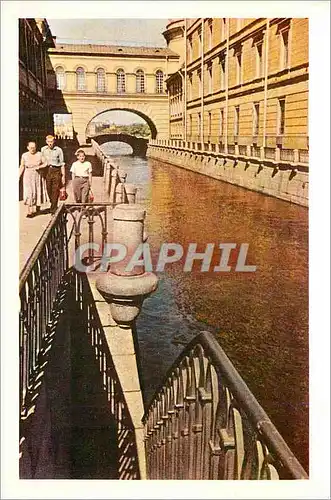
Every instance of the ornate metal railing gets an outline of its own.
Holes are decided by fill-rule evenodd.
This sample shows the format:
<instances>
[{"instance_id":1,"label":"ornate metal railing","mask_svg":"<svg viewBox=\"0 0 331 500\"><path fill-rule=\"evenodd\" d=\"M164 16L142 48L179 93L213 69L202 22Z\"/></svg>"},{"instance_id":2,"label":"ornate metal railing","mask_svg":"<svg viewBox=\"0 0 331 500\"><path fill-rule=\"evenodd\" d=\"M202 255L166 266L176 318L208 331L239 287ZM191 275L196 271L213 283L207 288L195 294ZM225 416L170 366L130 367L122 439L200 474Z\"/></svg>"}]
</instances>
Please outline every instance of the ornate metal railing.
<instances>
[{"instance_id":1,"label":"ornate metal railing","mask_svg":"<svg viewBox=\"0 0 331 500\"><path fill-rule=\"evenodd\" d=\"M89 335L89 341L93 348L103 382L103 389L107 395L110 414L114 416L117 437L118 479L140 479L136 445L135 430L112 358L109 349L103 328L98 313L88 280L86 275L72 270L71 275L72 283L75 289L75 302L81 310L84 316L84 323Z\"/></svg>"},{"instance_id":2,"label":"ornate metal railing","mask_svg":"<svg viewBox=\"0 0 331 500\"><path fill-rule=\"evenodd\" d=\"M20 300L19 329L20 353L20 409L22 417L26 416L28 410L27 393L32 389L39 371L38 360L47 332L47 327L51 317L54 300L62 277L68 265L68 255L66 221L66 216L60 206L54 217L49 224L36 246L31 256L20 274L19 287Z\"/></svg>"},{"instance_id":3,"label":"ornate metal railing","mask_svg":"<svg viewBox=\"0 0 331 500\"><path fill-rule=\"evenodd\" d=\"M213 336L207 332L202 332L187 346L168 372L164 383L156 393L144 416L147 471L148 479L225 479L229 480L262 479L308 479L307 474L289 448Z\"/></svg>"},{"instance_id":4,"label":"ornate metal railing","mask_svg":"<svg viewBox=\"0 0 331 500\"><path fill-rule=\"evenodd\" d=\"M107 242L108 234L108 222L110 214L114 204L107 202L100 202L96 203L76 203L64 204L63 208L68 224L69 233L68 242L73 236L75 241L75 251L79 248L82 243L93 243L97 240L100 245L100 253L102 254L104 247ZM87 265L93 263L99 255L91 246L88 249L88 254L86 258ZM98 220L100 224L100 231L97 238L95 232L95 224Z\"/></svg>"}]
</instances>

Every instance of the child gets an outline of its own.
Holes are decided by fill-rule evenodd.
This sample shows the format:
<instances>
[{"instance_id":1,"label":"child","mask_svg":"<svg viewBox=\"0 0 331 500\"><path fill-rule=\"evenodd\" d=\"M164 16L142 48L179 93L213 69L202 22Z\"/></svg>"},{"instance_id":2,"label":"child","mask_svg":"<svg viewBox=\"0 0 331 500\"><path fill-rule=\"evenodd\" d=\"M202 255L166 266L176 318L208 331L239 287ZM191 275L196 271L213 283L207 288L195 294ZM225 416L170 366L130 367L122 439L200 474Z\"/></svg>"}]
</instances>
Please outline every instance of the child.
<instances>
[{"instance_id":1,"label":"child","mask_svg":"<svg viewBox=\"0 0 331 500\"><path fill-rule=\"evenodd\" d=\"M73 192L76 203L88 203L89 192L91 188L92 184L92 166L90 162L85 160L85 153L81 148L76 151L77 160L72 165L70 171L72 175Z\"/></svg>"}]
</instances>

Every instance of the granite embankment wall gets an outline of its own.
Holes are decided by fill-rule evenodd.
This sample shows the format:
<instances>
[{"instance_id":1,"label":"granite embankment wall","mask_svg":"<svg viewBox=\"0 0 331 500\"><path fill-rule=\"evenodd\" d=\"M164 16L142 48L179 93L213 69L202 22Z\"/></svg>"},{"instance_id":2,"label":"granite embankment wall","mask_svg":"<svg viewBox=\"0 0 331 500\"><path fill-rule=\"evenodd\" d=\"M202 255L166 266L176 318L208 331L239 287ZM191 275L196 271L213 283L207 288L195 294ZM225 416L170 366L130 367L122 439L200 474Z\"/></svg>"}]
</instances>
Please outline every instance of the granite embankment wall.
<instances>
[{"instance_id":1,"label":"granite embankment wall","mask_svg":"<svg viewBox=\"0 0 331 500\"><path fill-rule=\"evenodd\" d=\"M149 144L147 153L148 157L172 164L210 177L256 191L304 206L308 206L308 193L309 189L308 164L297 162L282 161L274 159L264 159L202 151L192 150L175 147Z\"/></svg>"}]
</instances>

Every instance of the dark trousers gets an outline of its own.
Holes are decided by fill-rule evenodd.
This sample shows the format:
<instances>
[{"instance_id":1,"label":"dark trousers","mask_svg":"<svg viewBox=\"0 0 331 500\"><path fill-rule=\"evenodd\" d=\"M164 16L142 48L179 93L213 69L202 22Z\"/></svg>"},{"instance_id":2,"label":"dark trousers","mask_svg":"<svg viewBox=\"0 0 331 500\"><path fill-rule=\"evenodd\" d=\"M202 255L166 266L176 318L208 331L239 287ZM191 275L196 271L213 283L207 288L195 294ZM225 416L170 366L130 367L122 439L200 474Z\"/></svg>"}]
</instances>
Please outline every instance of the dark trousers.
<instances>
[{"instance_id":1,"label":"dark trousers","mask_svg":"<svg viewBox=\"0 0 331 500\"><path fill-rule=\"evenodd\" d=\"M48 172L46 179L46 183L48 195L51 203L51 207L50 208L52 212L55 212L58 204L59 192L62 185L62 179L61 168L54 168L50 166Z\"/></svg>"}]
</instances>

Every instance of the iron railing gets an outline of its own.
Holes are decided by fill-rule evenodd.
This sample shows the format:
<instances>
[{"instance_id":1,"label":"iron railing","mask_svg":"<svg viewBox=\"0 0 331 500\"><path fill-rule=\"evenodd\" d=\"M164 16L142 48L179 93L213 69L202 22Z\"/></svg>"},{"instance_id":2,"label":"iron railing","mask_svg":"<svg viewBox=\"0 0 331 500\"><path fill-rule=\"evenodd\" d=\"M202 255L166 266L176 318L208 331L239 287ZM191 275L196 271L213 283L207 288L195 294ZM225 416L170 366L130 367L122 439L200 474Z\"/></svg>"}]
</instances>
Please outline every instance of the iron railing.
<instances>
[{"instance_id":1,"label":"iron railing","mask_svg":"<svg viewBox=\"0 0 331 500\"><path fill-rule=\"evenodd\" d=\"M214 337L209 332L201 332L185 349L170 369L163 384L155 394L143 418L145 429L145 443L147 466L148 479L221 479L234 480L257 479L308 479L307 474L276 429Z\"/></svg>"},{"instance_id":2,"label":"iron railing","mask_svg":"<svg viewBox=\"0 0 331 500\"><path fill-rule=\"evenodd\" d=\"M28 393L32 396L32 391L39 370L38 361L51 317L53 308L53 303L62 277L68 265L68 252L65 214L60 206L54 217L50 222L20 274L19 286L20 302L19 327L20 357L20 411L22 417L26 416L29 410Z\"/></svg>"},{"instance_id":3,"label":"iron railing","mask_svg":"<svg viewBox=\"0 0 331 500\"><path fill-rule=\"evenodd\" d=\"M68 227L69 231L68 242L73 235L75 243L75 250L77 250L83 242L89 244L96 242L95 227L96 220L100 222L100 232L97 241L100 245L100 253L96 252L90 244L88 249L88 254L85 259L88 265L92 263L103 253L104 247L107 242L108 232L108 222L110 214L110 210L113 208L114 204L107 202L99 202L95 203L69 203L63 205L63 209L67 217Z\"/></svg>"},{"instance_id":4,"label":"iron railing","mask_svg":"<svg viewBox=\"0 0 331 500\"><path fill-rule=\"evenodd\" d=\"M99 243L101 251L98 255L93 248L89 248L85 263L90 264L102 254L107 238L108 211L113 207L111 203L94 203L92 204L64 204L60 206L44 232L20 274L19 286L20 302L19 325L20 349L20 409L22 417L26 416L31 405L29 401L33 395L33 388L39 372L39 364L38 359L42 349L43 341L46 337L53 311L53 306L56 294L62 278L69 266L69 243L73 235L75 240L75 250L83 243ZM95 226L96 219L100 221L100 234L96 235ZM71 219L73 224L67 223ZM30 397L26 396L30 393Z\"/></svg>"},{"instance_id":5,"label":"iron railing","mask_svg":"<svg viewBox=\"0 0 331 500\"><path fill-rule=\"evenodd\" d=\"M106 337L99 316L87 277L85 274L72 271L71 274L72 283L75 289L75 302L83 313L84 317L84 325L88 332L90 345L93 347L95 358L98 364L103 383L103 389L107 395L110 414L114 417L117 439L117 451L116 449L118 464L117 469L118 479L139 479L140 477L135 434L135 430L115 367L109 349Z\"/></svg>"}]
</instances>

